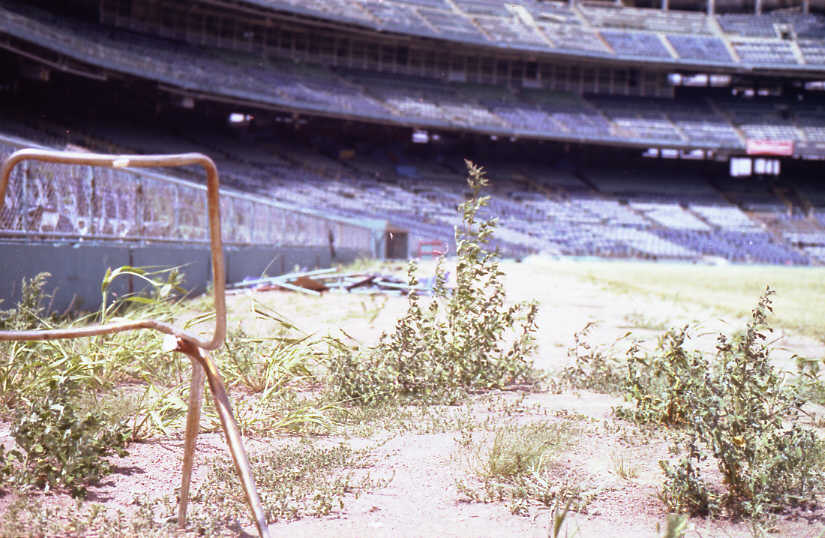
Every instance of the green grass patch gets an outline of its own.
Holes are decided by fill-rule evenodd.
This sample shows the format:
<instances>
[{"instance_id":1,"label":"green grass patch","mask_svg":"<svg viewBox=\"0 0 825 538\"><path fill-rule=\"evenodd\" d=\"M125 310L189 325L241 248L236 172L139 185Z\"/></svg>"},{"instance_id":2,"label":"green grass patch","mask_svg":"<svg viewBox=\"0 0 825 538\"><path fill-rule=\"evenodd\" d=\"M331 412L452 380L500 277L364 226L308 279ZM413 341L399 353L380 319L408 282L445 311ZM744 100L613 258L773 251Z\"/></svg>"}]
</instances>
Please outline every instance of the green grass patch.
<instances>
[{"instance_id":1,"label":"green grass patch","mask_svg":"<svg viewBox=\"0 0 825 538\"><path fill-rule=\"evenodd\" d=\"M634 261L608 262L564 262L545 262L552 266L552 271L577 277L597 284L612 292L635 295L646 294L680 303L703 306L723 314L744 318L750 314L754 298L759 296L768 285L776 291L774 311L769 321L772 325L796 331L821 340L825 337L825 268L813 267L758 266L744 265L713 266L682 263L654 263Z\"/></svg>"}]
</instances>

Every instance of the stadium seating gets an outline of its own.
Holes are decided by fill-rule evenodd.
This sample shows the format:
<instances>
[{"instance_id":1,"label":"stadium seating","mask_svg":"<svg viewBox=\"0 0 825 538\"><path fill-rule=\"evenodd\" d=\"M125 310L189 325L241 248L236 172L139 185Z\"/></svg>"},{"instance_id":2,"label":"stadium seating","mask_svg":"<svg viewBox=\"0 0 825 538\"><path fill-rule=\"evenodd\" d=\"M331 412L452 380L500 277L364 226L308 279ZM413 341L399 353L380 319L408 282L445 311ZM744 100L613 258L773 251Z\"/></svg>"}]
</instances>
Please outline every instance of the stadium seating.
<instances>
[{"instance_id":1,"label":"stadium seating","mask_svg":"<svg viewBox=\"0 0 825 538\"><path fill-rule=\"evenodd\" d=\"M742 143L736 131L727 119L714 111L708 102L690 99L682 99L667 108L667 115L678 129L692 142L698 144L705 144L709 146L730 147L741 147Z\"/></svg>"},{"instance_id":2,"label":"stadium seating","mask_svg":"<svg viewBox=\"0 0 825 538\"><path fill-rule=\"evenodd\" d=\"M658 166L636 167L618 171L605 166L578 170L587 183L574 176L570 168L523 161L494 161L490 167L492 180L490 206L481 213L501 219L496 244L505 255L522 256L536 251L564 255L696 260L704 256L721 257L733 262L806 264L818 259L825 242L825 221L803 234L786 232L780 240L764 231L764 227L721 196L717 188L743 207L780 219L785 207L763 183L715 180L715 188L691 171L670 171L666 180ZM441 159L419 159L402 155L390 160L373 151L348 161L333 160L305 146L261 143L253 144L225 134L193 130L184 136L145 128L108 126L95 123L80 130L95 130L89 140L108 140L109 145L133 151L154 151L169 145L181 150L206 152L214 156L224 179L234 187L298 207L307 207L346 217L384 218L397 228L407 229L414 240L443 240L453 247L452 230L459 220L454 208L465 199L466 191L457 157L448 157L455 167L439 164ZM817 204L825 200L813 197Z\"/></svg>"},{"instance_id":3,"label":"stadium seating","mask_svg":"<svg viewBox=\"0 0 825 538\"><path fill-rule=\"evenodd\" d=\"M782 65L784 64L797 65L798 61L789 44L781 41L747 41L731 40L731 43L739 57L747 63L770 65Z\"/></svg>"},{"instance_id":4,"label":"stadium seating","mask_svg":"<svg viewBox=\"0 0 825 538\"><path fill-rule=\"evenodd\" d=\"M745 139L793 140L803 147L822 143L825 121L818 105L788 101L724 99L713 102L687 98L673 99L647 99L593 95L585 97L565 92L454 83L370 71L334 70L322 66L275 58L265 60L247 53L199 48L149 37L104 31L100 26L55 17L32 8L15 7L15 11L0 7L0 29L18 38L37 42L88 62L193 91L213 93L303 111L374 120L408 123L425 127L456 127L494 133L597 141L626 140L640 144L742 149ZM603 37L626 55L642 53L655 56L654 47L661 47L661 54L667 54L658 33L605 31ZM688 54L680 45L714 37L670 34L675 50ZM748 42L761 46L767 42Z\"/></svg>"},{"instance_id":5,"label":"stadium seating","mask_svg":"<svg viewBox=\"0 0 825 538\"><path fill-rule=\"evenodd\" d=\"M579 20L571 24L569 23L545 22L538 22L538 26L553 45L553 48L562 51L569 51L602 55L607 55L611 52L595 30L581 26Z\"/></svg>"},{"instance_id":6,"label":"stadium seating","mask_svg":"<svg viewBox=\"0 0 825 538\"><path fill-rule=\"evenodd\" d=\"M787 13L770 13L761 15L743 14L721 14L716 16L722 29L728 34L755 37L772 38L778 36L782 27L789 27L795 36L802 37L809 37L822 39L825 28L825 18L815 14Z\"/></svg>"},{"instance_id":7,"label":"stadium seating","mask_svg":"<svg viewBox=\"0 0 825 538\"><path fill-rule=\"evenodd\" d=\"M801 53L807 65L808 64L825 64L825 43L814 40L804 40L800 39L798 44Z\"/></svg>"},{"instance_id":8,"label":"stadium seating","mask_svg":"<svg viewBox=\"0 0 825 538\"><path fill-rule=\"evenodd\" d=\"M382 30L411 33L419 35L426 35L430 34L435 35L426 23L424 18L419 15L414 6L405 3L393 2L387 2L379 0L368 0L361 2L361 6L375 19Z\"/></svg>"},{"instance_id":9,"label":"stadium seating","mask_svg":"<svg viewBox=\"0 0 825 538\"><path fill-rule=\"evenodd\" d=\"M661 143L683 142L683 138L665 112L670 103L666 103L651 99L611 97L593 97L588 100L599 108L615 125L614 134L623 138L643 140Z\"/></svg>"},{"instance_id":10,"label":"stadium seating","mask_svg":"<svg viewBox=\"0 0 825 538\"><path fill-rule=\"evenodd\" d=\"M710 62L727 64L732 62L732 58L724 44L719 38L713 37L692 35L668 34L667 38L681 60L697 60L703 62Z\"/></svg>"},{"instance_id":11,"label":"stadium seating","mask_svg":"<svg viewBox=\"0 0 825 538\"><path fill-rule=\"evenodd\" d=\"M591 4L582 4L579 9L593 26L604 28L633 29L673 33L681 33L698 35L710 33L706 15L699 12L664 11L657 9L643 9L613 5L600 6Z\"/></svg>"},{"instance_id":12,"label":"stadium seating","mask_svg":"<svg viewBox=\"0 0 825 538\"><path fill-rule=\"evenodd\" d=\"M657 34L634 32L602 31L601 34L610 46L618 55L631 57L660 58L671 58L670 54L662 43Z\"/></svg>"},{"instance_id":13,"label":"stadium seating","mask_svg":"<svg viewBox=\"0 0 825 538\"><path fill-rule=\"evenodd\" d=\"M725 45L728 40L743 64L736 73L747 73L751 65L783 69L802 68L825 63L823 17L798 14L717 15L602 5L536 1L456 0L257 0L254 5L345 23L352 34L366 28L469 43L531 54L503 65L475 63L479 76L452 77L451 63L435 61L429 78L380 71L365 62L356 70L353 63L319 62L315 56L252 53L231 47L210 48L169 40L164 32L124 33L100 24L51 14L15 1L0 6L0 31L10 40L66 58L176 95L189 93L197 99L247 103L324 121L337 118L422 129L448 137L457 132L482 144L493 138L546 138L580 144L605 143L643 148L712 149L717 157L742 153L748 140L792 141L803 149L825 144L825 106L813 92L795 97L744 97L725 90L667 86L669 63L689 73L692 63L738 64ZM740 262L807 264L825 258L825 202L811 186L712 178L661 159L650 165L580 164L483 155L494 179L490 203L481 214L501 218L496 245L513 257L533 253L696 260L709 256ZM94 123L67 117L67 126L7 121L2 129L56 147L80 141L85 147L133 152L202 151L215 157L225 185L300 208L314 208L337 216L382 218L418 238L452 242L457 207L467 196L459 150L433 143L430 158L415 156L408 145L347 148L348 157L335 158L341 140L320 132L321 144L266 139L242 139L229 130L203 131L183 126L172 132L97 119ZM131 218L125 193L116 191L106 233L120 234ZM598 61L572 62L581 55L611 59L617 68L597 69ZM536 61L537 51L571 56L558 64ZM668 97L641 98L640 85L666 89ZM660 71L636 72L630 60L666 66ZM168 233L169 223L157 221L154 234ZM178 171L188 178L203 179L197 169ZM402 49L375 53L379 63ZM237 237L254 233L247 224ZM324 53L334 59L339 53L334 47ZM75 222L70 225L78 230L89 223Z\"/></svg>"},{"instance_id":14,"label":"stadium seating","mask_svg":"<svg viewBox=\"0 0 825 538\"><path fill-rule=\"evenodd\" d=\"M741 130L747 139L766 140L781 140L802 141L802 133L794 126L787 103L779 103L772 101L764 101L730 100L718 102L720 107ZM783 108L776 108L778 105L785 108L783 113Z\"/></svg>"},{"instance_id":15,"label":"stadium seating","mask_svg":"<svg viewBox=\"0 0 825 538\"><path fill-rule=\"evenodd\" d=\"M499 46L504 45L525 49L547 49L547 44L543 37L534 28L527 26L519 19L515 16L505 14L505 16L487 17L475 17L475 20L481 29L495 41ZM501 7L504 5L496 3L496 6Z\"/></svg>"},{"instance_id":16,"label":"stadium seating","mask_svg":"<svg viewBox=\"0 0 825 538\"><path fill-rule=\"evenodd\" d=\"M825 19L820 15L783 11L756 15L748 13L725 13L708 17L702 10L686 11L629 7L607 2L582 2L573 7L566 2L530 0L507 2L480 0L351 0L237 0L234 7L222 2L219 9L220 17L231 17L234 10L243 19L244 2L256 9L270 9L279 14L290 12L310 21L324 19L335 24L354 24L359 28L482 45L489 48L527 51L558 52L596 57L644 58L650 60L726 63L733 66L739 63L761 65L797 65L789 41L797 40L807 63L822 63L817 51L825 47ZM142 31L152 31L152 24L112 14L118 9L107 2L102 4L104 20ZM161 17L156 22L156 35L173 38L204 32L199 18L192 19L190 29L159 28L167 22ZM219 46L249 50L270 44L224 37L219 32L208 41L196 42L202 44L216 40ZM657 42L666 33L679 57L671 58L666 47ZM728 55L722 39L731 39L742 61ZM202 1L210 10L215 9L215 2ZM249 34L266 33L266 27L259 30L250 30ZM152 4L168 2L172 0L151 0Z\"/></svg>"}]
</instances>

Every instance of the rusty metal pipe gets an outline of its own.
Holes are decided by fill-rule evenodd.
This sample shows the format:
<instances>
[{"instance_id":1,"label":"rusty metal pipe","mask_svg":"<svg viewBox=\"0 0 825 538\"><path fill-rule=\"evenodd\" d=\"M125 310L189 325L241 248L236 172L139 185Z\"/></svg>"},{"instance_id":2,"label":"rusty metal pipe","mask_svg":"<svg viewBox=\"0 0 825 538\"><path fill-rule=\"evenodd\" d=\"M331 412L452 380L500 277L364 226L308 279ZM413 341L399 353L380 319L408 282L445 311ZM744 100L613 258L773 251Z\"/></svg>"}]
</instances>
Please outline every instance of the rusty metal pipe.
<instances>
[{"instance_id":1,"label":"rusty metal pipe","mask_svg":"<svg viewBox=\"0 0 825 538\"><path fill-rule=\"evenodd\" d=\"M177 351L181 351L190 357L193 362L203 367L206 377L230 452L246 496L247 502L254 516L255 523L259 534L262 538L269 538L269 533L264 510L256 489L248 457L243 445L240 431L233 415L231 405L221 377L208 355L204 353L190 342L182 339L178 343Z\"/></svg>"},{"instance_id":2,"label":"rusty metal pipe","mask_svg":"<svg viewBox=\"0 0 825 538\"><path fill-rule=\"evenodd\" d=\"M203 351L217 349L224 341L226 334L225 273L221 234L218 173L213 161L207 156L196 153L173 155L109 155L34 149L24 149L14 153L5 160L0 168L0 209L2 209L11 172L18 163L25 160L35 160L54 163L112 167L116 168L202 165L207 172L207 192L216 320L211 340L206 341L164 322L151 319L68 329L25 331L0 331L0 341L28 341L88 337L142 329L156 330L176 338L176 351L184 353L192 360L193 369L185 438L180 502L178 509L178 524L185 525L194 459L195 440L198 432L203 390L203 379L205 375L212 393L228 446L242 485L260 537L269 537L264 511L254 483L250 465L223 381L213 363Z\"/></svg>"},{"instance_id":3,"label":"rusty metal pipe","mask_svg":"<svg viewBox=\"0 0 825 538\"><path fill-rule=\"evenodd\" d=\"M178 503L178 524L182 529L186 524L186 517L190 494L191 479L194 462L195 443L199 430L200 419L203 399L204 379L204 370L198 361L192 360L192 374L186 423L183 464L182 469L181 488Z\"/></svg>"},{"instance_id":4,"label":"rusty metal pipe","mask_svg":"<svg viewBox=\"0 0 825 538\"><path fill-rule=\"evenodd\" d=\"M137 329L148 328L191 340L204 350L216 350L225 339L226 332L225 269L222 248L219 197L219 182L217 169L213 161L203 154L195 153L172 155L111 155L38 149L24 149L15 152L5 160L0 168L0 208L4 205L6 191L13 168L21 161L34 160L52 163L110 167L115 168L140 167L165 167L199 165L205 169L207 176L207 196L216 319L213 335L210 341L203 341L194 336L157 321L150 320L139 322L54 331L44 331L40 337L32 331L15 333L0 330L0 340L23 340L85 337Z\"/></svg>"}]
</instances>

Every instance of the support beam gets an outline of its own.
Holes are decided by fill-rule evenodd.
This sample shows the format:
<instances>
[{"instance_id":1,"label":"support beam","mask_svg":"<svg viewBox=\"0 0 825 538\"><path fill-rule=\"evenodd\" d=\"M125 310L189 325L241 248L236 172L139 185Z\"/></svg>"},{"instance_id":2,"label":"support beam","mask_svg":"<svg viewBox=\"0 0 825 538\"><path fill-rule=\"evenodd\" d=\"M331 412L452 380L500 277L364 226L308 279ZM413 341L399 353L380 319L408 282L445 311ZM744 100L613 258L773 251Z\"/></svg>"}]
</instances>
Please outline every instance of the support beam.
<instances>
[{"instance_id":1,"label":"support beam","mask_svg":"<svg viewBox=\"0 0 825 538\"><path fill-rule=\"evenodd\" d=\"M762 0L755 0L755 7L754 5L756 15L761 15L762 13Z\"/></svg>"},{"instance_id":2,"label":"support beam","mask_svg":"<svg viewBox=\"0 0 825 538\"><path fill-rule=\"evenodd\" d=\"M715 14L715 0L707 0L707 14L711 16Z\"/></svg>"}]
</instances>

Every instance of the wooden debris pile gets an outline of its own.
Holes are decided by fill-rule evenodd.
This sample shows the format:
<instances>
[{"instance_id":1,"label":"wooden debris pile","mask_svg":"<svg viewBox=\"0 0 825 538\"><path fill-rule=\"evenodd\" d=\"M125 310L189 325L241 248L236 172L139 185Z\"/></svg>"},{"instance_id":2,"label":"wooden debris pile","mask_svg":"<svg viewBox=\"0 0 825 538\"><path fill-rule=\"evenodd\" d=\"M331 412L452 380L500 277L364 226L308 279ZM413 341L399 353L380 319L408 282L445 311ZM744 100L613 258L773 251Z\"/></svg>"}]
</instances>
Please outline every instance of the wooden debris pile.
<instances>
[{"instance_id":1,"label":"wooden debris pile","mask_svg":"<svg viewBox=\"0 0 825 538\"><path fill-rule=\"evenodd\" d=\"M413 289L407 283L396 276L371 272L342 272L335 268L328 268L311 271L287 273L279 276L254 279L248 279L228 286L237 293L242 290L260 292L275 290L288 290L315 296L320 296L325 292L369 294L404 295ZM431 286L424 285L414 288L419 294L431 294Z\"/></svg>"}]
</instances>

